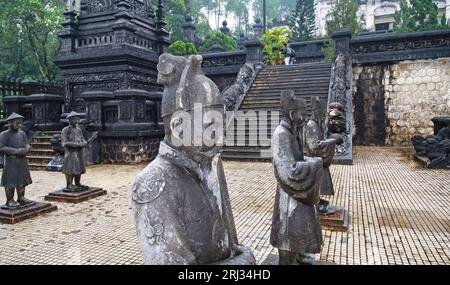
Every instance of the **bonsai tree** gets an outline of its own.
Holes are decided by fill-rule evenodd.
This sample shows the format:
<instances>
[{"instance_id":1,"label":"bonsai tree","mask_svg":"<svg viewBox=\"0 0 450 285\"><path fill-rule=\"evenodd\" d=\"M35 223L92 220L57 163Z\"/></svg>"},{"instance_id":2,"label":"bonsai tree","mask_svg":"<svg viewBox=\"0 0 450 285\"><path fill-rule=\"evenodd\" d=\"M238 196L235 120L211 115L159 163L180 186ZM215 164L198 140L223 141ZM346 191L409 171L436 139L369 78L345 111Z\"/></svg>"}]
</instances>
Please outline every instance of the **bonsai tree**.
<instances>
[{"instance_id":1,"label":"bonsai tree","mask_svg":"<svg viewBox=\"0 0 450 285\"><path fill-rule=\"evenodd\" d=\"M177 56L185 56L195 54L197 54L197 50L194 44L190 42L176 41L169 46L169 53L170 53Z\"/></svg>"},{"instance_id":2,"label":"bonsai tree","mask_svg":"<svg viewBox=\"0 0 450 285\"><path fill-rule=\"evenodd\" d=\"M291 32L285 27L280 27L280 28L268 30L264 33L260 40L264 47L263 52L265 55L265 63L272 65L279 65L283 63L284 57L281 51L284 47L284 45L288 43L288 39L291 35Z\"/></svg>"}]
</instances>

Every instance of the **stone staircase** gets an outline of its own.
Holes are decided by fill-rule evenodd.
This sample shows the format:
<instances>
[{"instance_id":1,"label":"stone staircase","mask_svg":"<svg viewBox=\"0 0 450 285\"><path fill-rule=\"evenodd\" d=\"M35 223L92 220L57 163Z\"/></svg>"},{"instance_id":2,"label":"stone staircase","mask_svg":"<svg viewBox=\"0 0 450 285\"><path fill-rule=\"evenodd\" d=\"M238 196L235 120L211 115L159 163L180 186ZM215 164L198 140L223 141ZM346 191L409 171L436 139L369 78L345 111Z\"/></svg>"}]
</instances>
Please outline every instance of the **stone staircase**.
<instances>
[{"instance_id":1,"label":"stone staircase","mask_svg":"<svg viewBox=\"0 0 450 285\"><path fill-rule=\"evenodd\" d=\"M61 132L56 131L52 132L45 132L35 136L30 144L31 146L31 152L27 155L28 163L30 170L45 170L48 163L52 160L55 155L55 153L52 148L50 141L53 136Z\"/></svg>"},{"instance_id":2,"label":"stone staircase","mask_svg":"<svg viewBox=\"0 0 450 285\"><path fill-rule=\"evenodd\" d=\"M294 90L295 94L304 98L307 103L307 115L310 116L310 105L312 96L318 96L323 100L327 100L329 91L331 67L331 63L307 63L298 65L284 66L264 66L258 75L241 105L239 111L247 112L246 114L237 114L237 118L241 118L240 120L234 120L227 129L227 143L222 156L225 159L240 160L271 160L270 140L275 129L278 125L280 119L277 113L280 109L280 99L281 91L286 90ZM268 120L264 120L264 123L259 124L260 114L266 114ZM244 126L241 115L247 119ZM267 134L267 136L260 138L260 134ZM237 121L241 121L240 125Z\"/></svg>"}]
</instances>

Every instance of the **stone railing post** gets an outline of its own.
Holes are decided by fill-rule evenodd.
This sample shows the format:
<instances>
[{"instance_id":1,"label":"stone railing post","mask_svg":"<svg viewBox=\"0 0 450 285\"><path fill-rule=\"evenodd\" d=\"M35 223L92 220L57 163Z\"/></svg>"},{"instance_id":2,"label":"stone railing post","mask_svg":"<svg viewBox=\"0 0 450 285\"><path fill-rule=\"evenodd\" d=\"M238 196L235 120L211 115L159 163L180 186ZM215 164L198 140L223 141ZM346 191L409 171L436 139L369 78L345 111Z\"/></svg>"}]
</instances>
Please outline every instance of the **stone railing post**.
<instances>
[{"instance_id":1,"label":"stone railing post","mask_svg":"<svg viewBox=\"0 0 450 285\"><path fill-rule=\"evenodd\" d=\"M246 52L246 62L249 63L255 63L262 62L264 58L263 51L263 47L261 43L258 39L253 39L255 40L249 40L244 42L244 44Z\"/></svg>"},{"instance_id":2,"label":"stone railing post","mask_svg":"<svg viewBox=\"0 0 450 285\"><path fill-rule=\"evenodd\" d=\"M342 54L346 56L350 55L350 42L352 35L350 30L340 30L336 31L332 34L332 38L334 42L335 50L334 54L335 58L338 54Z\"/></svg>"}]
</instances>

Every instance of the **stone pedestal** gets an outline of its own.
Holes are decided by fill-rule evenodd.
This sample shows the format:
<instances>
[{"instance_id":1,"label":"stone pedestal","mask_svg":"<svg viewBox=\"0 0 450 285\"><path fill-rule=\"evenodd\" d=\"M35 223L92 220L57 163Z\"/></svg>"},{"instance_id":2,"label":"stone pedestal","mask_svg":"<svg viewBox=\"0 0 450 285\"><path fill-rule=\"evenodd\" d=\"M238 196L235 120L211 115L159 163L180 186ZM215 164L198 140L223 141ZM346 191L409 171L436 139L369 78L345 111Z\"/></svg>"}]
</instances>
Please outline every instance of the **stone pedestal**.
<instances>
[{"instance_id":1,"label":"stone pedestal","mask_svg":"<svg viewBox=\"0 0 450 285\"><path fill-rule=\"evenodd\" d=\"M431 165L431 161L428 157L424 156L416 155L418 154L413 154L413 156L414 160L418 162L422 165L427 168L434 169L450 169L450 163L445 166L444 165L440 166L435 166Z\"/></svg>"},{"instance_id":2,"label":"stone pedestal","mask_svg":"<svg viewBox=\"0 0 450 285\"><path fill-rule=\"evenodd\" d=\"M277 254L269 254L265 260L263 261L261 265L279 265L279 255ZM308 265L335 265L337 264L327 261L316 260L310 264Z\"/></svg>"},{"instance_id":3,"label":"stone pedestal","mask_svg":"<svg viewBox=\"0 0 450 285\"><path fill-rule=\"evenodd\" d=\"M57 210L57 206L53 205L49 203L41 203L37 202L31 205L12 210L6 210L0 208L0 223L11 224L15 224L34 217Z\"/></svg>"},{"instance_id":4,"label":"stone pedestal","mask_svg":"<svg viewBox=\"0 0 450 285\"><path fill-rule=\"evenodd\" d=\"M319 215L320 223L322 230L326 230L339 231L345 232L348 231L348 223L349 219L348 214L348 210L345 209L340 207L336 207L335 210L334 214L326 215Z\"/></svg>"},{"instance_id":5,"label":"stone pedestal","mask_svg":"<svg viewBox=\"0 0 450 285\"><path fill-rule=\"evenodd\" d=\"M75 204L79 203L107 194L107 191L101 188L91 187L87 190L76 192L66 192L62 190L59 190L51 193L44 197L46 201L51 201L67 203L75 203Z\"/></svg>"}]
</instances>

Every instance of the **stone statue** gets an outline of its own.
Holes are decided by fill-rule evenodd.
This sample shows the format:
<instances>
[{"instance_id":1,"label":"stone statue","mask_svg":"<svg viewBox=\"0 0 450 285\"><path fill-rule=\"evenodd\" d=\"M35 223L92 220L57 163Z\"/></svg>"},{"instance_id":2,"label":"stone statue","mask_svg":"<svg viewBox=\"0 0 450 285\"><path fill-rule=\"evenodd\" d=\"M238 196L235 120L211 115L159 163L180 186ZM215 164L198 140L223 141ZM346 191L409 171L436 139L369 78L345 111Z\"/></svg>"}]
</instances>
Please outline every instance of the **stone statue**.
<instances>
[{"instance_id":1,"label":"stone statue","mask_svg":"<svg viewBox=\"0 0 450 285\"><path fill-rule=\"evenodd\" d=\"M1 208L3 209L10 210L34 204L34 202L25 198L25 187L33 182L32 181L29 169L26 156L31 149L25 132L20 129L23 122L24 117L13 112L6 120L9 125L9 129L0 133L0 153L5 156L4 167L2 176L1 185L5 188L7 203ZM13 198L16 190L18 198L16 202Z\"/></svg>"},{"instance_id":2,"label":"stone statue","mask_svg":"<svg viewBox=\"0 0 450 285\"><path fill-rule=\"evenodd\" d=\"M82 185L80 181L81 179L81 175L86 172L86 167L83 155L83 148L87 147L88 143L85 139L79 126L80 118L81 115L73 111L66 116L70 124L61 131L61 144L64 148L64 160L62 170L66 177L66 188L64 188L64 192L75 192L88 190L89 186ZM73 183L75 179L75 184Z\"/></svg>"},{"instance_id":3,"label":"stone statue","mask_svg":"<svg viewBox=\"0 0 450 285\"><path fill-rule=\"evenodd\" d=\"M312 115L305 128L305 150L307 155L311 157L321 157L323 161L323 176L320 193L322 195L334 195L334 190L330 170L329 168L332 162L335 152L336 143L335 139L330 139L324 140L324 135L322 126L322 122L324 117L324 109L320 101L319 97L315 96L311 98L312 110ZM318 210L320 214L331 214L329 205L330 205L329 201L322 199L320 199Z\"/></svg>"},{"instance_id":4,"label":"stone statue","mask_svg":"<svg viewBox=\"0 0 450 285\"><path fill-rule=\"evenodd\" d=\"M187 58L163 54L159 57L158 72L158 83L164 85L162 108L162 115L165 126L165 139L161 142L158 156L136 178L132 192L133 209L138 237L146 264L227 264L231 265L256 264L251 250L238 243L223 167L218 153L221 148L220 143L206 144L203 140L195 141L195 136L206 130L215 132L219 142L223 136L218 126L203 122L194 122L196 112L208 113L213 111L223 117L225 110L225 102L216 85L201 72L202 57L198 54ZM192 134L186 129L193 125L195 130Z\"/></svg>"},{"instance_id":5,"label":"stone statue","mask_svg":"<svg viewBox=\"0 0 450 285\"><path fill-rule=\"evenodd\" d=\"M222 92L225 102L227 111L234 111L240 104L243 98L249 89L253 81L256 76L256 71L253 65L249 63L243 65L238 74L234 84L227 88Z\"/></svg>"},{"instance_id":6,"label":"stone statue","mask_svg":"<svg viewBox=\"0 0 450 285\"><path fill-rule=\"evenodd\" d=\"M346 152L349 146L349 138L347 132L347 124L346 120L345 109L342 104L337 102L332 102L334 103L329 104L328 113L328 127L329 139L334 139L336 144L335 150L335 154L342 154Z\"/></svg>"},{"instance_id":7,"label":"stone statue","mask_svg":"<svg viewBox=\"0 0 450 285\"><path fill-rule=\"evenodd\" d=\"M320 198L320 188L323 172L323 165L321 157L304 157L303 152L303 145L301 137L305 116L306 102L302 99L296 98L293 91L283 91L281 95L281 122L274 132L272 140L273 160L274 171L278 184L273 213L273 218L270 243L279 250L279 265L298 264L310 264L314 262L311 254L320 253L322 242L322 235L316 208Z\"/></svg>"},{"instance_id":8,"label":"stone statue","mask_svg":"<svg viewBox=\"0 0 450 285\"><path fill-rule=\"evenodd\" d=\"M435 168L450 168L450 126L441 128L437 131L436 135L432 135L425 137L425 138L419 135L414 135L411 139L414 147L418 156L423 156L429 159L429 166Z\"/></svg>"}]
</instances>

